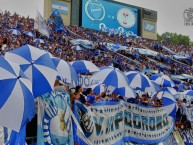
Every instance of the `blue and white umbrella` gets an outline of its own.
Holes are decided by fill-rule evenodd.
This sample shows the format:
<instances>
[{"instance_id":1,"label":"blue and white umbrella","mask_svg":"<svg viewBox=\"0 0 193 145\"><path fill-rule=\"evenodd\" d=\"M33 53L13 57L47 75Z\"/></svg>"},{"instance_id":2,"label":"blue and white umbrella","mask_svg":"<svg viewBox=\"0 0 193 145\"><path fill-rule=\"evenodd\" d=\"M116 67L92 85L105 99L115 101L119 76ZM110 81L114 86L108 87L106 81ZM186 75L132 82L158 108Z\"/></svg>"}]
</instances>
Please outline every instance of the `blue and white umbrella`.
<instances>
[{"instance_id":1,"label":"blue and white umbrella","mask_svg":"<svg viewBox=\"0 0 193 145\"><path fill-rule=\"evenodd\" d=\"M16 29L11 29L10 28L9 33L16 35L21 35L20 31L19 31Z\"/></svg>"},{"instance_id":2,"label":"blue and white umbrella","mask_svg":"<svg viewBox=\"0 0 193 145\"><path fill-rule=\"evenodd\" d=\"M82 73L95 72L99 71L99 69L96 65L89 61L83 60L77 60L79 61L74 61L70 63L74 68L75 69L77 73Z\"/></svg>"},{"instance_id":3,"label":"blue and white umbrella","mask_svg":"<svg viewBox=\"0 0 193 145\"><path fill-rule=\"evenodd\" d=\"M78 77L76 72L74 68L67 62L61 59L54 57L53 56L52 60L55 66L58 73L58 75L59 79L64 81L65 83L72 84L73 82L74 80L74 82L78 81Z\"/></svg>"},{"instance_id":4,"label":"blue and white umbrella","mask_svg":"<svg viewBox=\"0 0 193 145\"><path fill-rule=\"evenodd\" d=\"M167 91L173 95L174 96L178 94L176 90L175 89L170 87L167 87L162 89L163 91Z\"/></svg>"},{"instance_id":5,"label":"blue and white umbrella","mask_svg":"<svg viewBox=\"0 0 193 145\"><path fill-rule=\"evenodd\" d=\"M121 96L127 98L125 99L134 98L136 97L136 93L135 93L134 89L129 86L125 86L127 87L118 88L113 91L114 94L117 94Z\"/></svg>"},{"instance_id":6,"label":"blue and white umbrella","mask_svg":"<svg viewBox=\"0 0 193 145\"><path fill-rule=\"evenodd\" d=\"M156 92L161 90L160 86L156 83L153 81L151 81L150 86L150 87L145 88L145 91L143 92L148 92L149 94L150 95Z\"/></svg>"},{"instance_id":7,"label":"blue and white umbrella","mask_svg":"<svg viewBox=\"0 0 193 145\"><path fill-rule=\"evenodd\" d=\"M91 86L90 85L90 89L91 87L94 93L99 95L103 92L105 91L105 86L102 84L95 84Z\"/></svg>"},{"instance_id":8,"label":"blue and white umbrella","mask_svg":"<svg viewBox=\"0 0 193 145\"><path fill-rule=\"evenodd\" d=\"M21 127L26 124L26 122L32 119L34 115L35 106L34 102L34 98L32 92L32 83L24 74L18 64L13 63L9 62L3 58L1 56L0 59L0 109L0 126L3 126L8 128L17 132L19 132Z\"/></svg>"},{"instance_id":9,"label":"blue and white umbrella","mask_svg":"<svg viewBox=\"0 0 193 145\"><path fill-rule=\"evenodd\" d=\"M148 77L145 75L141 73L135 71L131 71L127 73L126 74L126 75L128 79L128 83L133 89L138 90L145 91L145 89L151 87L152 85L152 84Z\"/></svg>"},{"instance_id":10,"label":"blue and white umbrella","mask_svg":"<svg viewBox=\"0 0 193 145\"><path fill-rule=\"evenodd\" d=\"M183 92L183 95L186 96L192 96L193 98L193 90L187 90Z\"/></svg>"},{"instance_id":11,"label":"blue and white umbrella","mask_svg":"<svg viewBox=\"0 0 193 145\"><path fill-rule=\"evenodd\" d=\"M31 37L34 37L34 34L30 31L25 31L24 34Z\"/></svg>"},{"instance_id":12,"label":"blue and white umbrella","mask_svg":"<svg viewBox=\"0 0 193 145\"><path fill-rule=\"evenodd\" d=\"M154 75L153 75L149 78L154 81L158 84L164 87L174 87L175 85L175 83L170 79L171 78L166 75L160 74L156 74Z\"/></svg>"},{"instance_id":13,"label":"blue and white umbrella","mask_svg":"<svg viewBox=\"0 0 193 145\"><path fill-rule=\"evenodd\" d=\"M39 43L44 43L44 40L40 39L36 39L32 42Z\"/></svg>"},{"instance_id":14,"label":"blue and white umbrella","mask_svg":"<svg viewBox=\"0 0 193 145\"><path fill-rule=\"evenodd\" d=\"M159 93L158 91L157 97L158 99L162 99L162 101L163 107L169 116L173 116L174 117L178 108L178 107L175 100L173 95L167 91L160 91ZM155 94L156 96L156 92L153 96L154 97L156 97Z\"/></svg>"},{"instance_id":15,"label":"blue and white umbrella","mask_svg":"<svg viewBox=\"0 0 193 145\"><path fill-rule=\"evenodd\" d=\"M112 66L103 66L98 68L101 70L106 69L110 68L113 69L115 68Z\"/></svg>"},{"instance_id":16,"label":"blue and white umbrella","mask_svg":"<svg viewBox=\"0 0 193 145\"><path fill-rule=\"evenodd\" d=\"M78 51L84 50L78 45L75 46L73 46L72 49Z\"/></svg>"},{"instance_id":17,"label":"blue and white umbrella","mask_svg":"<svg viewBox=\"0 0 193 145\"><path fill-rule=\"evenodd\" d=\"M92 81L92 79L94 80L98 80L102 83L108 86L112 86L116 88L120 88L123 87L128 86L128 82L127 78L124 73L119 70L115 68L106 68L108 69L104 69L94 74L91 78Z\"/></svg>"},{"instance_id":18,"label":"blue and white umbrella","mask_svg":"<svg viewBox=\"0 0 193 145\"><path fill-rule=\"evenodd\" d=\"M32 82L32 88L34 96L35 97L41 96L42 95L53 90L54 84L56 79L57 73L55 66L52 61L48 53L44 51L29 45L25 45L21 47L12 51L8 52L5 54L5 58L11 61L19 64L24 73Z\"/></svg>"}]
</instances>

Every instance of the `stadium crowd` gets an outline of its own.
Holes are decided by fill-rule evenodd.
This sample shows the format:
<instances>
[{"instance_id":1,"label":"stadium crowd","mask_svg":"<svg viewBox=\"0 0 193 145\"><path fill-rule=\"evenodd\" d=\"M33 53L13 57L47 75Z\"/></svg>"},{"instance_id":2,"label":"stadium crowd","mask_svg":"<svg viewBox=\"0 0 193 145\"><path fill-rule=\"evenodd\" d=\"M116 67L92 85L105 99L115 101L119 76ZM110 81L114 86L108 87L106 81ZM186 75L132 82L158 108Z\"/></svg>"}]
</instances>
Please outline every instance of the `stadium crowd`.
<instances>
[{"instance_id":1,"label":"stadium crowd","mask_svg":"<svg viewBox=\"0 0 193 145\"><path fill-rule=\"evenodd\" d=\"M11 15L11 13L7 11L0 14L0 52L2 56L8 51L12 50L26 44L30 44L31 45L50 52L53 55L69 62L77 60L87 60L91 61L99 67L112 65L116 67L125 72L133 70L143 70L148 69L156 71L167 75L174 74L186 74L193 75L192 63L193 57L193 49L188 46L176 46L172 44L164 42L160 42L152 40L145 39L138 37L129 37L125 38L124 36L109 35L108 33L87 29L79 26L69 26L65 27L65 31L61 32L54 32L54 26L51 22L47 21L47 24L50 31L50 38L41 35L38 31L34 30L34 19L27 17L27 18L20 16L16 14ZM73 92L71 92L71 96L72 100L80 99L84 103L87 105L103 100L119 100L124 98L113 94L110 98L105 95L106 92L100 95L93 94L92 90L89 89L82 93L82 87L77 86ZM127 100L128 102L142 105L158 107L162 106L162 100L158 100L152 99L147 94L143 94L141 98L138 94L134 99ZM73 45L70 40L78 38L93 41L95 49L85 49L82 51L78 51L71 49ZM187 53L191 55L189 63L185 62L185 63L174 60L169 52L165 50L162 46L165 46L171 50L176 53ZM177 117L180 118L176 124L185 125L187 120L183 113L183 107L188 102L184 99L182 102L178 101L178 106L181 111L177 113ZM125 51L119 51L115 52L108 49L107 46L107 42L118 44L131 48ZM141 55L137 50L132 48L138 48L149 49L158 52L158 55L155 57L149 57ZM24 32L30 30L34 32L36 38L44 39L44 43L34 43L34 38L23 34ZM13 28L19 30L23 35L13 35L7 31ZM87 95L87 100L81 95L82 94ZM188 106L192 106L192 102L188 105Z\"/></svg>"}]
</instances>

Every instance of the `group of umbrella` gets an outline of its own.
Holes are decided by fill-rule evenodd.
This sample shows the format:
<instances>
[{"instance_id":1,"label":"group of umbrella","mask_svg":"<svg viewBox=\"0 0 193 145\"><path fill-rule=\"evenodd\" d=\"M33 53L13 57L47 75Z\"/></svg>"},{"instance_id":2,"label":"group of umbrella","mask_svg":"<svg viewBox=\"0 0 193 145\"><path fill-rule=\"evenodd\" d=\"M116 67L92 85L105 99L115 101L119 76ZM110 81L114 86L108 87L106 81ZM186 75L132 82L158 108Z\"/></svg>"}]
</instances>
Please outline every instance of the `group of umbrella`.
<instances>
[{"instance_id":1,"label":"group of umbrella","mask_svg":"<svg viewBox=\"0 0 193 145\"><path fill-rule=\"evenodd\" d=\"M107 66L98 68L96 65L89 61L84 60L80 60L76 61L70 63L58 58L54 57L48 52L35 47L30 45L25 45L21 47L13 50L6 53L4 57L0 57L0 118L0 126L6 127L12 130L19 132L22 126L27 122L33 118L34 114L35 107L34 103L34 99L46 93L51 92L54 88L54 84L57 79L66 80L66 82L74 82L78 81L78 75L81 75L83 73L93 73L91 80L97 80L100 82L92 86L94 92L99 94L103 91L109 86L113 87L112 93L118 94L125 97L130 98L135 98L137 90L144 92L152 93L153 97L157 91L160 91L157 96L160 100L162 98L164 107L167 107L167 113L169 114L178 109L176 104L175 97L177 93L173 88L175 85L173 81L169 77L165 75L159 74L154 75L149 78L145 75L139 72L135 72L133 71L126 73L123 72L118 69L111 66ZM162 90L159 86L163 86Z\"/></svg>"},{"instance_id":2,"label":"group of umbrella","mask_svg":"<svg viewBox=\"0 0 193 145\"><path fill-rule=\"evenodd\" d=\"M19 30L15 29L10 29L8 32L14 35L21 35L21 32ZM31 37L35 37L34 33L31 31L25 31L24 34ZM34 39L33 42L38 43L44 43L44 40L40 39L36 38L38 39Z\"/></svg>"},{"instance_id":3,"label":"group of umbrella","mask_svg":"<svg viewBox=\"0 0 193 145\"><path fill-rule=\"evenodd\" d=\"M19 30L15 29L10 29L8 32L14 35L21 35L21 32ZM74 45L72 48L72 50L81 51L85 50L81 47L80 46L80 45ZM24 34L33 38L35 37L34 33L31 31L26 31L22 34ZM45 43L43 39L42 39L37 38L32 41L35 43L43 43L41 44ZM60 52L62 52L62 49L57 50Z\"/></svg>"}]
</instances>

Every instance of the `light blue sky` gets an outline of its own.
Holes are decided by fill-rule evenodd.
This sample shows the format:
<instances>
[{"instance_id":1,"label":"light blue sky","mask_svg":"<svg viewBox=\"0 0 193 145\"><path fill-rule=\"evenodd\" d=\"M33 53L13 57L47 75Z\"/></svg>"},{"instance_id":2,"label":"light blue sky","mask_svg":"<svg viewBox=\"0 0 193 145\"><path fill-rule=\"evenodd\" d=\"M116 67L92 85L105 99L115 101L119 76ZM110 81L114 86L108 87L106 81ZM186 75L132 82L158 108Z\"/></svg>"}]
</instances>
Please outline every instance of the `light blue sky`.
<instances>
[{"instance_id":1,"label":"light blue sky","mask_svg":"<svg viewBox=\"0 0 193 145\"><path fill-rule=\"evenodd\" d=\"M193 8L193 0L115 0L117 1L141 7L143 7L154 10L158 12L158 25L157 27L158 33L162 34L162 33L167 31L170 32L175 32L179 34L181 34L188 35L193 41L193 26L184 26L184 22L183 13L185 9L187 9L191 7ZM5 10L9 10L12 12L16 11L18 13L25 16L30 15L31 17L35 17L36 9L37 7L42 14L43 12L43 1L45 0L0 0L0 9L4 11Z\"/></svg>"}]
</instances>

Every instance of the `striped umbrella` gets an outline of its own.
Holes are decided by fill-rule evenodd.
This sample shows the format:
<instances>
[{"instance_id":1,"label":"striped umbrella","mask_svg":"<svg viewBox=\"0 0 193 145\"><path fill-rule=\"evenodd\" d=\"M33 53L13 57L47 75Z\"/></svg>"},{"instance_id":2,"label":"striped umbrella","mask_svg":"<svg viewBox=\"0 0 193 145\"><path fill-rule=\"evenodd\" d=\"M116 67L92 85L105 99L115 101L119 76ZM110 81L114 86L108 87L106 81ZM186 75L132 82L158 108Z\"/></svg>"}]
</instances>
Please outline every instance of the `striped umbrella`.
<instances>
[{"instance_id":1,"label":"striped umbrella","mask_svg":"<svg viewBox=\"0 0 193 145\"><path fill-rule=\"evenodd\" d=\"M82 73L95 72L99 71L99 69L96 65L89 61L83 60L77 60L79 61L74 61L70 63L74 68L75 69L77 73Z\"/></svg>"},{"instance_id":2,"label":"striped umbrella","mask_svg":"<svg viewBox=\"0 0 193 145\"><path fill-rule=\"evenodd\" d=\"M110 68L114 69L114 67L112 66L103 66L98 68L101 70L105 69Z\"/></svg>"},{"instance_id":3,"label":"striped umbrella","mask_svg":"<svg viewBox=\"0 0 193 145\"><path fill-rule=\"evenodd\" d=\"M124 73L119 70L115 68L107 68L105 69L104 69L94 74L91 78L92 81L92 79L95 80L100 80L101 82L102 83L108 86L112 86L116 88L120 88L123 87L128 86L128 82L127 78Z\"/></svg>"},{"instance_id":4,"label":"striped umbrella","mask_svg":"<svg viewBox=\"0 0 193 145\"><path fill-rule=\"evenodd\" d=\"M34 34L30 31L25 31L24 34L31 37L34 37Z\"/></svg>"},{"instance_id":5,"label":"striped umbrella","mask_svg":"<svg viewBox=\"0 0 193 145\"><path fill-rule=\"evenodd\" d=\"M128 77L128 81L129 83L128 84L133 88L137 90L145 91L145 89L151 87L152 85L152 84L148 77L145 75L141 73L135 71L131 71L127 73L126 72L127 79Z\"/></svg>"},{"instance_id":6,"label":"striped umbrella","mask_svg":"<svg viewBox=\"0 0 193 145\"><path fill-rule=\"evenodd\" d=\"M127 87L118 88L113 91L114 94L117 94L121 96L127 98L125 99L134 98L136 97L136 93L135 93L134 89L129 86L125 86Z\"/></svg>"},{"instance_id":7,"label":"striped umbrella","mask_svg":"<svg viewBox=\"0 0 193 145\"><path fill-rule=\"evenodd\" d=\"M39 43L44 43L44 40L40 39L36 39L32 42Z\"/></svg>"},{"instance_id":8,"label":"striped umbrella","mask_svg":"<svg viewBox=\"0 0 193 145\"><path fill-rule=\"evenodd\" d=\"M95 84L89 87L93 88L92 89L94 93L99 95L103 92L105 91L105 86L102 84Z\"/></svg>"},{"instance_id":9,"label":"striped umbrella","mask_svg":"<svg viewBox=\"0 0 193 145\"><path fill-rule=\"evenodd\" d=\"M0 93L0 126L3 126L8 128L17 132L19 132L21 127L25 125L27 121L31 120L33 118L34 114L35 107L34 102L34 98L32 92L32 84L30 80L26 77L20 68L18 64L12 63L8 61L1 57L0 58Z\"/></svg>"},{"instance_id":10,"label":"striped umbrella","mask_svg":"<svg viewBox=\"0 0 193 145\"><path fill-rule=\"evenodd\" d=\"M162 89L164 91L168 91L170 93L174 96L176 96L178 94L176 90L175 89L170 87L167 87Z\"/></svg>"},{"instance_id":11,"label":"striped umbrella","mask_svg":"<svg viewBox=\"0 0 193 145\"><path fill-rule=\"evenodd\" d=\"M170 79L171 78L166 75L160 74L156 74L154 75L153 75L149 78L154 81L158 84L164 87L174 87L175 85L175 83Z\"/></svg>"},{"instance_id":12,"label":"striped umbrella","mask_svg":"<svg viewBox=\"0 0 193 145\"><path fill-rule=\"evenodd\" d=\"M153 97L157 97L158 98L158 99L162 99L162 101L163 107L169 116L173 116L174 117L178 108L177 104L174 102L176 102L173 95L167 91L162 91L158 92L157 96L156 96L156 92L154 95L153 93Z\"/></svg>"},{"instance_id":13,"label":"striped umbrella","mask_svg":"<svg viewBox=\"0 0 193 145\"><path fill-rule=\"evenodd\" d=\"M16 29L11 29L10 28L9 33L16 35L21 35L20 31L19 31Z\"/></svg>"},{"instance_id":14,"label":"striped umbrella","mask_svg":"<svg viewBox=\"0 0 193 145\"><path fill-rule=\"evenodd\" d=\"M67 62L61 59L54 57L53 56L52 60L57 70L59 79L62 80L66 81L64 82L71 84L74 80L75 82L78 81L77 73L76 72L74 68Z\"/></svg>"},{"instance_id":15,"label":"striped umbrella","mask_svg":"<svg viewBox=\"0 0 193 145\"><path fill-rule=\"evenodd\" d=\"M8 52L5 54L5 58L13 62L15 62L19 64L24 73L32 82L32 88L34 96L35 97L41 96L42 95L53 90L55 79L56 81L57 72L55 67L48 53L32 46L28 45L25 45L21 47L12 51Z\"/></svg>"},{"instance_id":16,"label":"striped umbrella","mask_svg":"<svg viewBox=\"0 0 193 145\"><path fill-rule=\"evenodd\" d=\"M78 45L75 46L73 46L72 49L78 51L84 50Z\"/></svg>"},{"instance_id":17,"label":"striped umbrella","mask_svg":"<svg viewBox=\"0 0 193 145\"><path fill-rule=\"evenodd\" d=\"M187 91L183 92L183 95L188 96L192 96L193 98L193 90L185 90Z\"/></svg>"}]
</instances>

